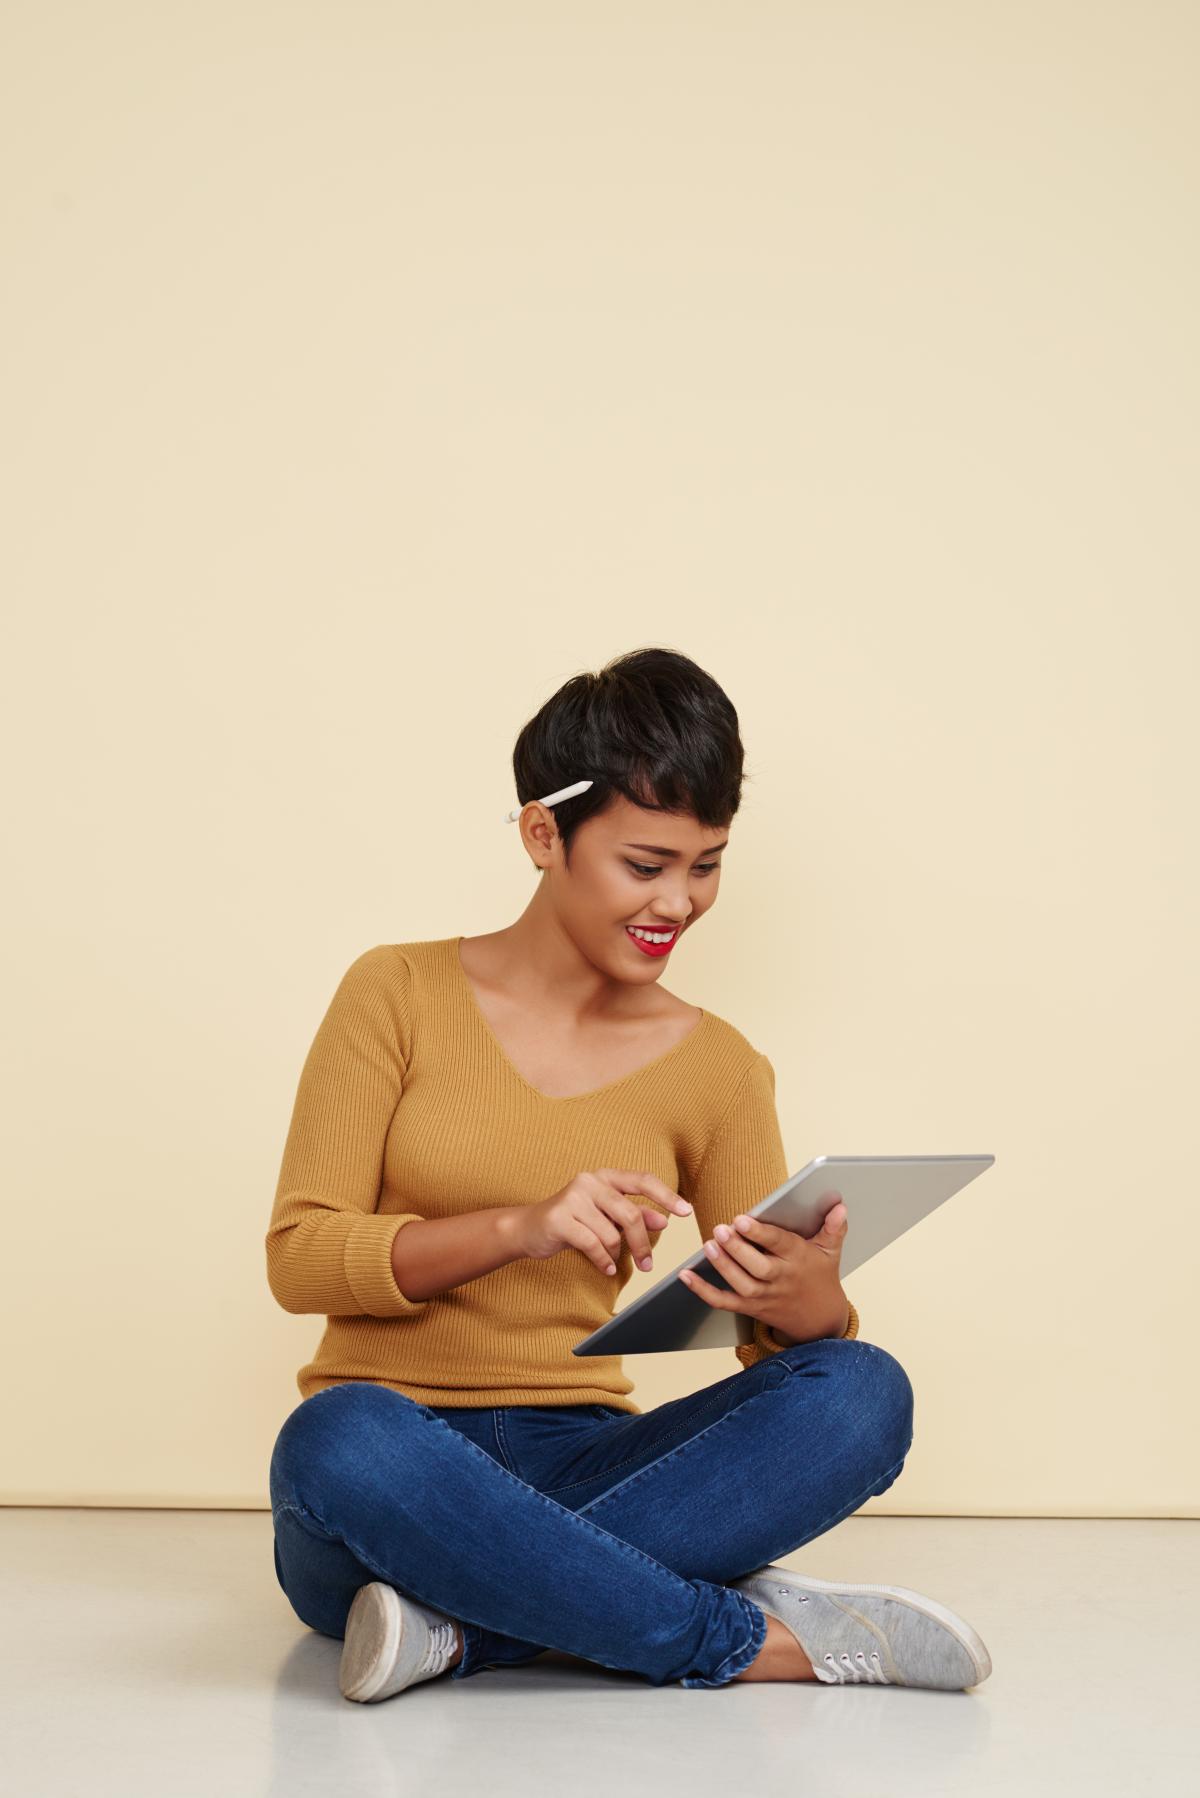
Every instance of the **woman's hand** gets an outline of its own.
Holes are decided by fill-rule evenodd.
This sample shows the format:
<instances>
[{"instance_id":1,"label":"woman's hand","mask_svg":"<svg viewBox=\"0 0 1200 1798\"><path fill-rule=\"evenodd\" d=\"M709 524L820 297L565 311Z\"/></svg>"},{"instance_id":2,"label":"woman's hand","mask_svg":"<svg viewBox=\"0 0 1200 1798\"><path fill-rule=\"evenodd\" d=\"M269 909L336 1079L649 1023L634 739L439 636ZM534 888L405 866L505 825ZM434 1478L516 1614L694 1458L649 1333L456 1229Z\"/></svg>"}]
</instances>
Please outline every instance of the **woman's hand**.
<instances>
[{"instance_id":1,"label":"woman's hand","mask_svg":"<svg viewBox=\"0 0 1200 1798\"><path fill-rule=\"evenodd\" d=\"M712 1308L734 1311L756 1318L793 1344L843 1334L849 1320L849 1305L840 1283L840 1257L848 1226L847 1208L839 1195L812 1239L744 1215L733 1218L733 1227L716 1226L716 1253L707 1258L733 1291L725 1292L699 1274L682 1270L679 1276L691 1291Z\"/></svg>"},{"instance_id":2,"label":"woman's hand","mask_svg":"<svg viewBox=\"0 0 1200 1798\"><path fill-rule=\"evenodd\" d=\"M617 1260L623 1248L623 1233L640 1268L647 1271L652 1265L652 1248L670 1219L662 1211L688 1215L693 1207L656 1175L646 1171L605 1168L578 1173L564 1188L547 1199L519 1210L515 1224L523 1254L535 1259L548 1258L567 1248L577 1248L605 1274L615 1275ZM642 1205L628 1193L653 1200L654 1206Z\"/></svg>"}]
</instances>

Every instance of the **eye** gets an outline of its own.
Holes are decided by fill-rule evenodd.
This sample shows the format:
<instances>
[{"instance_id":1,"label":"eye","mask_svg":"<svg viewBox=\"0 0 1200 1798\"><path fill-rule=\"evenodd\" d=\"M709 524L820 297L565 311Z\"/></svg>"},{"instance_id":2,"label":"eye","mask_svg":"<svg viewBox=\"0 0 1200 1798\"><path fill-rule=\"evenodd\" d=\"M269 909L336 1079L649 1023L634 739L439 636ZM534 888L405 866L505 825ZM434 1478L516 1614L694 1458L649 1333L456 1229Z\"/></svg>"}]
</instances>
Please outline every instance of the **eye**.
<instances>
[{"instance_id":1,"label":"eye","mask_svg":"<svg viewBox=\"0 0 1200 1798\"><path fill-rule=\"evenodd\" d=\"M642 878L653 878L662 871L661 867L635 863L625 857L628 865ZM698 865L696 871L702 874L707 875L719 869L720 862Z\"/></svg>"}]
</instances>

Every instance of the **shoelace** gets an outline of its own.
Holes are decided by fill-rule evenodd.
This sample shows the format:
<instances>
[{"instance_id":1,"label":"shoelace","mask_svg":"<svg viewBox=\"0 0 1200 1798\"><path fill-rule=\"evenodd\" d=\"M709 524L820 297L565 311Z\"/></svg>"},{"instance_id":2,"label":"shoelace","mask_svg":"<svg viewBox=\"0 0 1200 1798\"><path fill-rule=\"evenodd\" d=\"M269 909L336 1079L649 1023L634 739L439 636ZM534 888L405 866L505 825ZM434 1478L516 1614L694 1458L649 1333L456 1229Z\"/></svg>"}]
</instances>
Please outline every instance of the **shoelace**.
<instances>
[{"instance_id":1,"label":"shoelace","mask_svg":"<svg viewBox=\"0 0 1200 1798\"><path fill-rule=\"evenodd\" d=\"M829 1672L818 1672L814 1662L814 1672L823 1683L872 1683L893 1684L883 1671L879 1651L873 1650L869 1658L872 1665L868 1665L868 1659L860 1649L852 1660L848 1652L843 1651L840 1657L840 1665L831 1652L821 1657ZM781 1597L788 1598L790 1589L781 1587L777 1589ZM801 1596L800 1603L804 1606L809 1602L807 1596Z\"/></svg>"},{"instance_id":2,"label":"shoelace","mask_svg":"<svg viewBox=\"0 0 1200 1798\"><path fill-rule=\"evenodd\" d=\"M843 1651L837 1661L831 1652L822 1656L824 1664L831 1670L825 1683L871 1683L892 1684L882 1669L880 1654L877 1650L871 1652L869 1660L860 1649L852 1659L848 1652Z\"/></svg>"},{"instance_id":3,"label":"shoelace","mask_svg":"<svg viewBox=\"0 0 1200 1798\"><path fill-rule=\"evenodd\" d=\"M429 1638L418 1676L442 1674L455 1651L457 1643L456 1625L451 1619L429 1625Z\"/></svg>"}]
</instances>

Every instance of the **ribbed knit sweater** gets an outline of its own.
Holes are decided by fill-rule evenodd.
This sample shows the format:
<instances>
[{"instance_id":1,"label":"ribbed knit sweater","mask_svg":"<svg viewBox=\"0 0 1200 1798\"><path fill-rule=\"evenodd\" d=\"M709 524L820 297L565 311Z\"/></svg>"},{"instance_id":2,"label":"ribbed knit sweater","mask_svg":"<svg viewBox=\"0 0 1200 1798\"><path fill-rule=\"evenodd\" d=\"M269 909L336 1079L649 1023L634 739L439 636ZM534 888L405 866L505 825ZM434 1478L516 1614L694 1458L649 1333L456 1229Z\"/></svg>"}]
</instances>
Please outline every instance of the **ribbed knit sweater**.
<instances>
[{"instance_id":1,"label":"ribbed knit sweater","mask_svg":"<svg viewBox=\"0 0 1200 1798\"><path fill-rule=\"evenodd\" d=\"M391 1263L393 1238L407 1223L487 1208L534 1204L558 1192L579 1172L612 1165L649 1170L691 1203L701 1239L759 1202L789 1175L776 1111L774 1067L735 1026L708 1010L678 1044L626 1075L579 1095L548 1097L517 1072L480 1008L453 937L371 947L351 964L337 987L303 1064L266 1241L267 1276L272 1295L289 1314L325 1314L326 1326L315 1355L296 1375L302 1396L350 1379L378 1382L429 1406L479 1406L603 1404L640 1415L620 1355L575 1357L572 1348L610 1317L635 1264L624 1236L612 1277L575 1248L544 1259L520 1258L426 1300L409 1300L397 1286ZM736 1358L747 1367L783 1347L760 1321L738 1313ZM673 1214L656 1253L656 1277L694 1251L691 1219ZM857 1336L858 1318L852 1306L846 1336Z\"/></svg>"}]
</instances>

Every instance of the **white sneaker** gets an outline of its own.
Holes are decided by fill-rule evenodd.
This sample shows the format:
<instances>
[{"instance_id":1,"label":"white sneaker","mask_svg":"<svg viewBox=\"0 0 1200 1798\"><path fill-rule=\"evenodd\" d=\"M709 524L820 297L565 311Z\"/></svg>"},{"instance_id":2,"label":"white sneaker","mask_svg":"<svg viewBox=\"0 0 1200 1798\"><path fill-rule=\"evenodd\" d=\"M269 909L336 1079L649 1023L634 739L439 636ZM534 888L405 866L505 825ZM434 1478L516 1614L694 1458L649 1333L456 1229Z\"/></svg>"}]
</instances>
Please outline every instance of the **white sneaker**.
<instances>
[{"instance_id":1,"label":"white sneaker","mask_svg":"<svg viewBox=\"0 0 1200 1798\"><path fill-rule=\"evenodd\" d=\"M961 1690L980 1684L993 1670L990 1655L982 1640L966 1621L937 1602L905 1587L827 1582L770 1564L729 1584L787 1626L811 1661L816 1678L823 1683L870 1683Z\"/></svg>"},{"instance_id":2,"label":"white sneaker","mask_svg":"<svg viewBox=\"0 0 1200 1798\"><path fill-rule=\"evenodd\" d=\"M343 1697L361 1703L385 1699L415 1683L444 1673L457 1648L457 1627L455 1622L383 1582L377 1580L358 1589L348 1612L338 1680Z\"/></svg>"}]
</instances>

